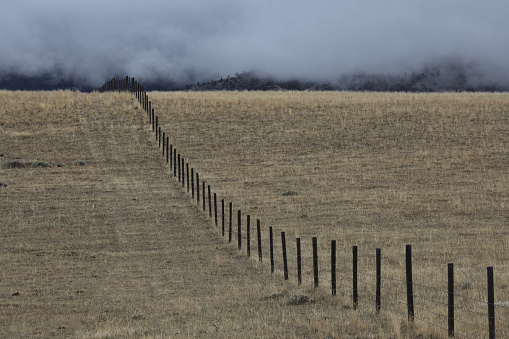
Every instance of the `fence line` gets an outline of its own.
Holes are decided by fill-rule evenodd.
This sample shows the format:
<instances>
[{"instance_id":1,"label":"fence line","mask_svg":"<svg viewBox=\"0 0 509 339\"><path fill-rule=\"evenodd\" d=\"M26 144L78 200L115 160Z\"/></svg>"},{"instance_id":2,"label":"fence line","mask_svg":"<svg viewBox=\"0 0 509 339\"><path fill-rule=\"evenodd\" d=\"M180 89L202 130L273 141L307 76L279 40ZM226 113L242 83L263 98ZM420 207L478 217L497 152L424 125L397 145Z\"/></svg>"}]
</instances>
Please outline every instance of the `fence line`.
<instances>
[{"instance_id":1,"label":"fence line","mask_svg":"<svg viewBox=\"0 0 509 339\"><path fill-rule=\"evenodd\" d=\"M402 315L403 313L387 306L387 300L406 306L406 314L409 322L420 321L436 328L446 331L450 337L470 337L462 331L468 326L480 331L475 334L492 338L496 336L509 338L509 329L505 326L503 331L496 331L496 324L508 324L507 320L496 317L496 309L508 310L509 308L495 303L494 294L494 278L493 267L487 267L487 301L471 298L454 292L454 278L453 263L448 263L448 286L446 290L413 282L411 245L406 245L405 266L406 279L402 280L382 276L381 249L377 248L375 254L375 274L358 271L358 247L352 246L352 267L336 265L336 240L330 242L330 261L318 259L318 237L312 237L312 257L301 256L301 239L296 237L296 254L292 256L288 252L285 232L280 233L281 251L274 249L275 240L273 226L269 226L269 250L271 274L276 271L275 255L281 254L282 267L277 267L278 271L282 270L285 281L289 279L289 262L294 264L298 285L302 284L303 277L302 260L310 260L312 264L312 276L309 282L316 288L320 287L320 274L330 274L331 295L336 295L338 291L337 278L351 282L351 287L341 282L338 287L348 290L355 310L367 302L358 296L374 296L374 306L377 313L386 310ZM200 206L200 186L199 173L185 161L184 155L177 152L175 145L169 144L170 134L159 127L159 119L143 86L133 78L127 76L123 79L118 80L114 78L104 83L99 92L129 92L133 94L147 115L147 122L154 133L158 147L162 149L162 155L174 176L185 190L186 184L193 200L196 193L197 206ZM201 181L203 210L218 228L217 195L204 180ZM251 242L250 215L246 215L246 236L242 235L242 210L237 208L237 245L240 252L243 241L247 250L247 255L251 256ZM232 202L228 202L229 212L229 225L225 223L225 200L221 198L221 236L228 234L228 243L232 241L234 211L232 206ZM482 328L475 324L459 320L454 310L485 318L486 327ZM455 297L464 299L481 304L486 308L487 314L455 305ZM447 294L447 301L441 301L414 293L414 286ZM430 322L415 314L415 310L431 314L444 320L447 325ZM257 219L257 227L256 231L258 259L262 264L262 244L260 219ZM386 282L406 285L406 292L399 293L385 285ZM428 309L415 301L427 302L441 307L444 314ZM406 300L402 301L395 299L400 294L406 294ZM349 271L351 276L337 272L338 268ZM456 329L455 322L464 326L459 333ZM194 174L196 172L196 191L195 193ZM389 295L382 294L382 291L389 291ZM208 213L206 213L206 201L208 201ZM367 279L358 279L362 275ZM374 292L367 287L374 288ZM359 288L359 284L365 287Z\"/></svg>"}]
</instances>

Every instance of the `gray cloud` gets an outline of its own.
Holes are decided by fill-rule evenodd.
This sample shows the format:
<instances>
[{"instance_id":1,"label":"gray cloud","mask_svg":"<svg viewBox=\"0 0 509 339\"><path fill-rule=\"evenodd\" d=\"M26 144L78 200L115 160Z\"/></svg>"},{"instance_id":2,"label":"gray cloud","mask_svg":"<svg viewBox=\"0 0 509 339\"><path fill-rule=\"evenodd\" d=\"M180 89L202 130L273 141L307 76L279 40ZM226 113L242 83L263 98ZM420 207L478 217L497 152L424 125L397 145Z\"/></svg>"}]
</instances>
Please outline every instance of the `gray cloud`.
<instances>
[{"instance_id":1,"label":"gray cloud","mask_svg":"<svg viewBox=\"0 0 509 339\"><path fill-rule=\"evenodd\" d=\"M207 0L187 1L96 1L19 0L3 6L0 16L0 70L14 69L29 75L58 67L67 75L89 80L96 85L115 74L127 74L140 78L166 77L179 81L204 80L217 75L224 76L245 70L258 70L280 77L331 80L347 73L358 72L393 74L411 71L443 59L456 59L468 64L475 64L485 76L507 83L509 76L509 36L509 22L506 17L509 12L509 1L436 0L338 1L327 0L309 1L290 0L272 1Z\"/></svg>"}]
</instances>

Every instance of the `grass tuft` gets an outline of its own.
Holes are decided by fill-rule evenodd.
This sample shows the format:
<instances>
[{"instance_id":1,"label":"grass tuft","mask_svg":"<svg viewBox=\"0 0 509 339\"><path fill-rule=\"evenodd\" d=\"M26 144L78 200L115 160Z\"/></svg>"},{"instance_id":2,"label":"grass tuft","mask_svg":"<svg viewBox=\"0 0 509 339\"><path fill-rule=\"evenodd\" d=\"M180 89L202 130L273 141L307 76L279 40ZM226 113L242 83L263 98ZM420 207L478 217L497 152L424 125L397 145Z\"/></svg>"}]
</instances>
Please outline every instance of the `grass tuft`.
<instances>
[{"instance_id":1,"label":"grass tuft","mask_svg":"<svg viewBox=\"0 0 509 339\"><path fill-rule=\"evenodd\" d=\"M30 167L30 165L32 164L15 160L13 161L11 161L3 162L0 166L1 169L6 169L25 168Z\"/></svg>"},{"instance_id":2,"label":"grass tuft","mask_svg":"<svg viewBox=\"0 0 509 339\"><path fill-rule=\"evenodd\" d=\"M85 166L86 164L86 162L82 160L75 160L74 162L73 160L73 165L81 166Z\"/></svg>"},{"instance_id":3,"label":"grass tuft","mask_svg":"<svg viewBox=\"0 0 509 339\"><path fill-rule=\"evenodd\" d=\"M38 167L44 168L51 167L51 164L48 163L43 161L33 161L31 165L32 168L40 168Z\"/></svg>"}]
</instances>

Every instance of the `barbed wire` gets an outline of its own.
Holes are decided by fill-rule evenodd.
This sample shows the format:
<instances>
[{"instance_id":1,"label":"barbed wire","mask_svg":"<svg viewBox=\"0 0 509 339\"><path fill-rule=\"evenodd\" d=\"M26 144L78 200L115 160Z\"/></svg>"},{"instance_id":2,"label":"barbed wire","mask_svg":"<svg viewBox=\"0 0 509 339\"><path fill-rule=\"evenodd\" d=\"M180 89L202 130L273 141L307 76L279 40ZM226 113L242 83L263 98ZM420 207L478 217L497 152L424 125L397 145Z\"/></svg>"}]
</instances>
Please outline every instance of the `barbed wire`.
<instances>
[{"instance_id":1,"label":"barbed wire","mask_svg":"<svg viewBox=\"0 0 509 339\"><path fill-rule=\"evenodd\" d=\"M381 285L380 288L391 293L383 296L384 299L403 305L407 305L407 303L397 300L397 296L401 294L408 294L408 292L402 291L398 291L385 285ZM379 278L383 282L389 281L403 284L407 284L408 282L397 278L382 276L357 270L357 274L360 275ZM500 308L505 310L509 310L509 306L497 304L494 305L485 301L460 294L454 293L452 294L456 297L484 304L492 305L496 308ZM208 215L210 219L214 220L220 216L226 217L227 213L218 213L210 208L211 199L204 196L203 199L204 204L207 200L209 204L209 208L204 210L204 214ZM330 267L330 260L323 259L324 255L322 254L317 258L305 256L301 256L301 260L315 260L319 263L319 267ZM334 270L336 277L354 281L353 277L348 277L343 274L337 272L340 270L353 271L353 269L336 263ZM422 296L419 294L412 293L413 297L438 305L445 306L450 306L447 303ZM419 283L413 282L413 286L435 291L436 292L449 294L449 291L431 286L424 285ZM481 313L456 305L454 309L483 317L490 317L487 314ZM448 318L441 314L413 304L414 308L424 312L427 312L441 318ZM325 275L333 273L332 269L322 268L318 274L320 279L328 281L328 279L322 279ZM369 256L358 254L357 259L362 261L366 261L372 263L374 260L373 256ZM297 263L297 260L293 259L294 252L287 249L286 251L287 257L287 262L293 263ZM127 78L126 83L122 82L122 85L127 90L130 85L130 90L134 92L134 84L129 83ZM361 279L357 279L357 283L366 285L372 287L378 287L376 284L365 282ZM468 325L480 330L484 330L483 329L475 325L460 320L455 318L455 321ZM237 235L234 240L238 240L238 233L233 231L236 231L238 225L232 225L232 242L233 242L233 234ZM448 330L447 329L419 318L414 318L444 330ZM243 240L242 244L246 244L247 240L246 230L241 235L240 239ZM251 251L254 252L252 256L257 257L257 245L251 247ZM373 296L373 294L365 290L357 289L357 291L369 296L369 295ZM206 245L217 244L217 242L199 242L198 245ZM207 182L206 178L202 176L201 184L204 188ZM260 238L254 236L249 238L251 244ZM306 274L306 278L301 277L302 280L309 281L314 284L314 279L308 279ZM509 323L508 321L499 318L495 318L496 321L505 323ZM256 231L256 225L251 225L252 234L254 235ZM184 170L182 168L182 183L185 187L184 180L185 182ZM277 256L279 261L282 259L282 255L274 253L275 258ZM275 268L276 272L283 273L285 269ZM281 253L282 246L277 246L277 242L276 240L274 248L278 248ZM340 286L344 286L351 290L355 289L345 284L340 284ZM118 87L116 89L120 90L121 83L117 82ZM179 176L180 178L180 162L178 165ZM199 197L200 193L197 187L196 193ZM225 230L226 232L228 226L225 221ZM244 224L242 229L245 230L247 225ZM455 335L466 336L455 332ZM186 169L187 176L189 177L189 171ZM111 87L103 86L106 90ZM163 156L164 154L164 142L163 140ZM174 162L173 167L177 166ZM159 139L159 148L161 143ZM289 256L288 254L293 254L293 256ZM166 149L166 153L168 153L168 149ZM187 189L189 191L189 183ZM106 81L105 85L109 83ZM359 298L358 303L361 302ZM179 182L181 181L179 177ZM198 182L196 184L198 187ZM225 237L227 233L225 232Z\"/></svg>"}]
</instances>

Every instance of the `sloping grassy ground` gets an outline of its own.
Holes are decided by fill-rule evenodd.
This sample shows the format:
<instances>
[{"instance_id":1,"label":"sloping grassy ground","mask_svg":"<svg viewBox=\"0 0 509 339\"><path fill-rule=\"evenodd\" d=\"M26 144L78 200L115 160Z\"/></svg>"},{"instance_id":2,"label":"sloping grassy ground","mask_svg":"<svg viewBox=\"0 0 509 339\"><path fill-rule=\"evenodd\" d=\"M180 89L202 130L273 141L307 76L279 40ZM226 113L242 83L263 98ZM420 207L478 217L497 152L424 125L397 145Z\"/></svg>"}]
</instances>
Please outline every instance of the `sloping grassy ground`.
<instances>
[{"instance_id":1,"label":"sloping grassy ground","mask_svg":"<svg viewBox=\"0 0 509 339\"><path fill-rule=\"evenodd\" d=\"M507 157L509 146L508 95L499 94L248 93L150 93L150 99L169 138L213 190L253 220L261 219L265 258L263 265L245 257L245 235L241 252L221 239L218 230L171 177L153 137L143 123L144 115L131 97L123 94L84 94L68 92L0 92L0 164L16 161L30 166L0 168L0 209L1 220L0 275L0 337L281 337L389 337L446 336L444 319L418 309L415 316L436 326L419 321L409 328L406 319L404 284L384 280L381 315L375 315L372 293L375 247L382 248L383 277L404 281L404 244L414 246L414 282L446 290L446 264L454 261L457 292L471 299L456 299L460 307L480 313L487 313L480 300L486 300L486 266L494 266L497 309L497 329L507 334L507 311L509 298L507 210L508 202ZM304 285L297 287L294 258L290 263L290 282L282 282L279 232L286 231L289 257L295 257L295 237L302 237L304 261ZM327 272L329 240L338 239L339 296L330 297ZM352 245L359 245L360 308L352 311L349 272ZM311 289L311 236L318 236L321 262L320 289ZM266 253L269 224L275 228L277 273L271 277ZM457 309L457 318L486 330L485 318ZM415 295L444 302L441 291L416 286ZM291 295L304 293L315 299L316 303L293 306L286 305ZM480 338L487 333L470 326L457 324L456 331ZM426 304L416 304L445 315L444 305ZM31 167L34 162L49 163L51 167ZM282 195L291 189L296 195Z\"/></svg>"},{"instance_id":2,"label":"sloping grassy ground","mask_svg":"<svg viewBox=\"0 0 509 339\"><path fill-rule=\"evenodd\" d=\"M0 167L0 180L8 185L0 187L0 338L35 338L64 337L92 338L245 337L395 337L409 333L431 333L426 329L409 330L404 319L387 313L375 316L372 307L352 312L349 297L330 297L326 289L311 290L308 285L298 288L294 282L283 283L279 275L271 277L266 258L261 267L218 236L218 231L170 176L150 133L142 122L143 113L130 97L123 94L86 94L67 92L5 92L0 93L0 163L18 162L26 164L42 160L51 167ZM316 303L293 306L286 305L292 295L302 293L314 298Z\"/></svg>"},{"instance_id":3,"label":"sloping grassy ground","mask_svg":"<svg viewBox=\"0 0 509 339\"><path fill-rule=\"evenodd\" d=\"M486 266L494 266L499 320L508 319L509 291L508 231L509 185L507 168L509 152L509 95L505 93L445 93L427 94L393 93L216 92L212 93L150 93L150 98L163 130L169 133L170 140L217 193L254 220L260 219L265 230L271 224L277 234L286 231L289 258L295 258L295 237L302 237L304 257L311 258L311 236L317 236L322 267L328 267L330 240L337 239L344 294L351 295L350 267L352 246L359 246L361 280L364 284L361 298L372 304L375 248L382 248L382 275L393 280L384 280L385 305L402 314L406 313L404 258L406 243L413 246L414 282L431 287L416 286L417 319L447 328L447 317L435 315L446 314L447 263L454 262L456 290L467 298L458 298L461 308L457 318L474 326L463 324L456 326L457 332L477 337L485 334L488 318L477 315L487 313L487 306L478 300L487 300ZM305 259L304 278L311 279L311 260ZM507 334L507 322L500 321L497 328ZM295 264L291 263L291 277L295 279ZM330 279L325 268L321 281ZM298 194L289 196L283 194L291 190Z\"/></svg>"}]
</instances>

